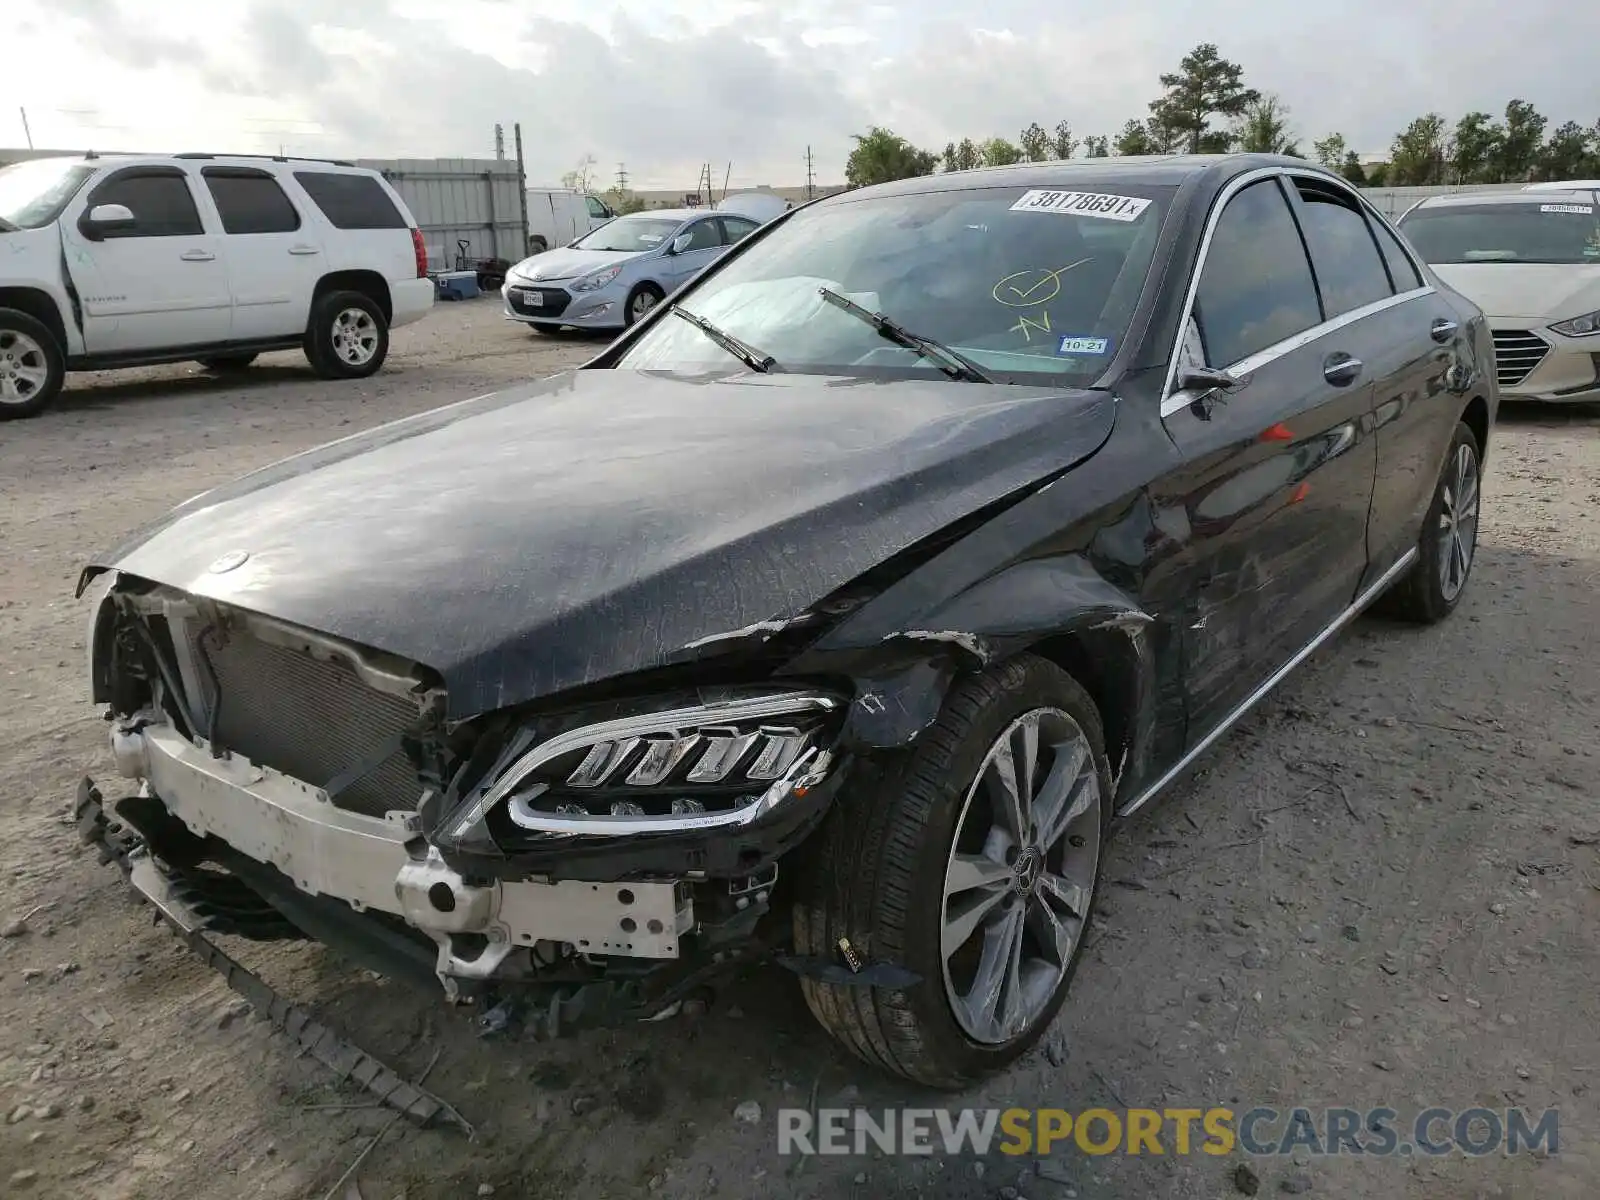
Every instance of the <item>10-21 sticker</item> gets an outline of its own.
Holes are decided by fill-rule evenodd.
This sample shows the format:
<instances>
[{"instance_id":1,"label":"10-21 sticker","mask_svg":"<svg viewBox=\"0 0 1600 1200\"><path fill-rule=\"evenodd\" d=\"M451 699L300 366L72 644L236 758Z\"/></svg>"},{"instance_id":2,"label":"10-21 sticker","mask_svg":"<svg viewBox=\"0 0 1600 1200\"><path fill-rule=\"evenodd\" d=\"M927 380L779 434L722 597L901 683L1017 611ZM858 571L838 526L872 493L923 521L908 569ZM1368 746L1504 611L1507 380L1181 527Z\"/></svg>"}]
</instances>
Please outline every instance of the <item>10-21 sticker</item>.
<instances>
[{"instance_id":1,"label":"10-21 sticker","mask_svg":"<svg viewBox=\"0 0 1600 1200\"><path fill-rule=\"evenodd\" d=\"M1150 199L1117 195L1043 189L1033 189L1026 192L1010 206L1012 211L1042 212L1091 217L1127 222L1135 221L1151 203Z\"/></svg>"}]
</instances>

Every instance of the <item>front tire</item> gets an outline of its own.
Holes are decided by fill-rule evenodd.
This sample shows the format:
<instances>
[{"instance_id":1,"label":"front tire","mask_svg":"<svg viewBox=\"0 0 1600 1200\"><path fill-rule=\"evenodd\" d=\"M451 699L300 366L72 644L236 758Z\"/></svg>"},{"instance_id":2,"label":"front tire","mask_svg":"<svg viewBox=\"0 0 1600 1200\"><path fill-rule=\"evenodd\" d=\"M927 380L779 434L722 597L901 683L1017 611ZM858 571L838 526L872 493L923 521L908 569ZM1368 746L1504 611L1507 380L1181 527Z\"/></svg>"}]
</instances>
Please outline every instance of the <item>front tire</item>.
<instances>
[{"instance_id":1,"label":"front tire","mask_svg":"<svg viewBox=\"0 0 1600 1200\"><path fill-rule=\"evenodd\" d=\"M1455 610L1465 592L1476 550L1481 488L1481 449L1471 428L1463 422L1457 424L1418 543L1419 557L1411 572L1384 597L1379 610L1402 620L1431 624L1442 620Z\"/></svg>"},{"instance_id":2,"label":"front tire","mask_svg":"<svg viewBox=\"0 0 1600 1200\"><path fill-rule=\"evenodd\" d=\"M389 343L388 323L379 305L368 295L351 291L338 291L321 296L314 302L304 345L304 352L314 371L324 379L352 379L370 376L380 369L386 359Z\"/></svg>"},{"instance_id":3,"label":"front tire","mask_svg":"<svg viewBox=\"0 0 1600 1200\"><path fill-rule=\"evenodd\" d=\"M664 299L664 294L660 288L651 283L642 283L631 291L626 301L624 315L625 327L630 327L645 316Z\"/></svg>"},{"instance_id":4,"label":"front tire","mask_svg":"<svg viewBox=\"0 0 1600 1200\"><path fill-rule=\"evenodd\" d=\"M49 329L35 318L19 310L0 308L0 420L21 419L37 415L49 406L61 391L65 377L65 359L61 348Z\"/></svg>"},{"instance_id":5,"label":"front tire","mask_svg":"<svg viewBox=\"0 0 1600 1200\"><path fill-rule=\"evenodd\" d=\"M797 952L839 961L842 937L867 961L893 963L919 974L921 981L905 989L849 987L802 979L809 1008L830 1035L867 1063L922 1085L962 1089L1004 1068L1036 1043L1059 1012L1077 968L1099 881L1111 790L1099 713L1073 678L1042 658L1023 655L955 687L936 720L907 751L864 763L822 832L817 856L804 873L793 917Z\"/></svg>"}]
</instances>

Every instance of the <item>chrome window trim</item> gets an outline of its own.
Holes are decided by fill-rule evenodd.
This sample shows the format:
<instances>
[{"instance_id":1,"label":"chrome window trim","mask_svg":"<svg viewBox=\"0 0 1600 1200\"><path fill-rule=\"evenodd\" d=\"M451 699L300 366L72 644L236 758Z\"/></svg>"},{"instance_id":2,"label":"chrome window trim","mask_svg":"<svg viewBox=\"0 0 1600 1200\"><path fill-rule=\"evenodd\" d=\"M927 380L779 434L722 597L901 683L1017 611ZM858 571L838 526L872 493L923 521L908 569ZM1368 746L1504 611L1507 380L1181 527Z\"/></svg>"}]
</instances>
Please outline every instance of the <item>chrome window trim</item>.
<instances>
[{"instance_id":1,"label":"chrome window trim","mask_svg":"<svg viewBox=\"0 0 1600 1200\"><path fill-rule=\"evenodd\" d=\"M1188 407L1195 398L1187 392L1174 390L1185 334L1197 297L1198 287L1220 218L1228 203L1244 188L1267 179L1305 178L1334 186L1334 190L1353 196L1358 207L1373 216L1371 208L1358 194L1332 177L1318 172L1273 166L1245 172L1223 187L1208 217L1196 263L1190 277L1163 386L1160 413L1163 419ZM1359 320L1434 292L1433 286L1425 284L1343 313L1261 350L1224 368L1232 374L1242 375L1255 370L1322 337ZM1400 244L1415 267L1418 262L1401 236ZM1418 275L1426 280L1427 274L1418 266Z\"/></svg>"}]
</instances>

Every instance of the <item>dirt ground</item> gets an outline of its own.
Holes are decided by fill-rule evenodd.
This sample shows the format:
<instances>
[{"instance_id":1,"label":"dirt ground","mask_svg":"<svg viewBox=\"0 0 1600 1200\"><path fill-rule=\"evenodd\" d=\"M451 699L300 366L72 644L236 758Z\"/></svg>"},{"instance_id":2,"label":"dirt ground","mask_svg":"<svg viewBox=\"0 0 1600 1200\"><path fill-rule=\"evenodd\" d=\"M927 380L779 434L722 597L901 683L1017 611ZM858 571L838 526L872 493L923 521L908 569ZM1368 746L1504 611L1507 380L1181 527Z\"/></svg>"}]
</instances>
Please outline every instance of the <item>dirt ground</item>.
<instances>
[{"instance_id":1,"label":"dirt ground","mask_svg":"<svg viewBox=\"0 0 1600 1200\"><path fill-rule=\"evenodd\" d=\"M70 596L80 562L178 501L247 470L341 434L578 363L598 344L530 335L481 302L447 306L397 336L388 368L363 384L319 383L296 355L272 355L238 382L180 366L74 379L58 410L0 433L0 926L31 913L24 930L0 940L0 1194L56 1197L620 1197L1117 1197L1238 1195L1240 1155L971 1160L779 1157L773 1110L819 1105L1279 1106L1560 1108L1558 1155L1253 1161L1260 1188L1358 1198L1592 1197L1600 1174L1600 860L1600 654L1600 414L1507 411L1491 451L1479 561L1465 606L1442 627L1421 630L1364 619L1299 672L1164 799L1113 843L1102 919L1053 1043L980 1091L955 1102L908 1090L862 1069L815 1030L790 979L761 976L736 985L705 1014L541 1047L482 1043L460 1014L402 992L304 945L227 948L371 1052L414 1076L440 1051L429 1084L477 1123L478 1138L395 1126L347 1182L329 1191L388 1120L252 1016L78 844L68 814L72 787L86 771L110 778L102 724L84 696L84 608ZM734 1118L744 1101L762 1105L759 1123Z\"/></svg>"}]
</instances>

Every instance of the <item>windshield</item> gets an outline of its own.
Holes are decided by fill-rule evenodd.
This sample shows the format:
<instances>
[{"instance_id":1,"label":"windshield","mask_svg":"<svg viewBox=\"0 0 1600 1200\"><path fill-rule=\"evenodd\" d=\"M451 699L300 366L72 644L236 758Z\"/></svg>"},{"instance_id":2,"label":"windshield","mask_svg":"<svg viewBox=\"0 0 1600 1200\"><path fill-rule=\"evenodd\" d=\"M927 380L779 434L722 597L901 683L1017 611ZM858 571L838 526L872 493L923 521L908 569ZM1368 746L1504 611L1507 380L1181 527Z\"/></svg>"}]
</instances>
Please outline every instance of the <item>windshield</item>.
<instances>
[{"instance_id":1,"label":"windshield","mask_svg":"<svg viewBox=\"0 0 1600 1200\"><path fill-rule=\"evenodd\" d=\"M775 359L780 370L843 375L917 375L939 373L942 364L881 336L876 328L823 295L826 288L870 312L887 316L910 333L955 349L1000 381L1037 376L1093 378L1104 372L1138 300L1173 188L1118 186L1083 192L1029 190L1018 187L948 190L847 201L797 212L686 294L682 306ZM723 369L735 359L687 321L662 321L621 357L619 366L639 369Z\"/></svg>"},{"instance_id":2,"label":"windshield","mask_svg":"<svg viewBox=\"0 0 1600 1200\"><path fill-rule=\"evenodd\" d=\"M1403 219L1400 227L1429 264L1496 262L1559 264L1600 264L1600 225L1593 202L1562 199L1533 203L1436 207L1417 209Z\"/></svg>"},{"instance_id":3,"label":"windshield","mask_svg":"<svg viewBox=\"0 0 1600 1200\"><path fill-rule=\"evenodd\" d=\"M69 159L40 159L20 163L0 169L0 228L24 229L39 228L52 222L95 169Z\"/></svg>"},{"instance_id":4,"label":"windshield","mask_svg":"<svg viewBox=\"0 0 1600 1200\"><path fill-rule=\"evenodd\" d=\"M668 239L682 223L680 219L625 216L608 222L574 243L575 248L600 251L648 252L655 249Z\"/></svg>"}]
</instances>

